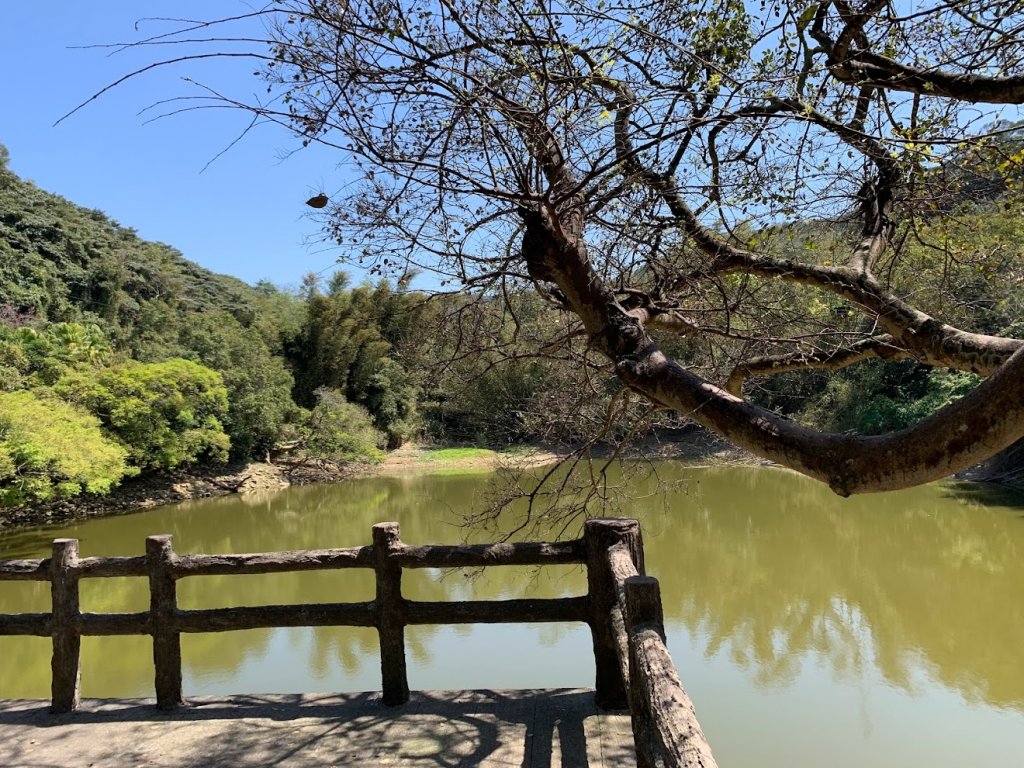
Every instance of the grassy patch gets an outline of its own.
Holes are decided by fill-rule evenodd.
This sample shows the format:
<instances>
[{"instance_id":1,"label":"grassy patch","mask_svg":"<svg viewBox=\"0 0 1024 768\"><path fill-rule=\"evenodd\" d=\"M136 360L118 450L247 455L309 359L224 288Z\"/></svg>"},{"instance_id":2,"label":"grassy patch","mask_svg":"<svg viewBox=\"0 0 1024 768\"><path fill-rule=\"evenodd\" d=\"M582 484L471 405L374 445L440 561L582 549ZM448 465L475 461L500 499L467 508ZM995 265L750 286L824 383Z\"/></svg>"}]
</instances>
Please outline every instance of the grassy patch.
<instances>
[{"instance_id":1,"label":"grassy patch","mask_svg":"<svg viewBox=\"0 0 1024 768\"><path fill-rule=\"evenodd\" d=\"M495 456L495 452L489 449L468 447L466 448L449 448L426 451L419 457L419 461L425 462L440 461L446 462L484 459L488 459Z\"/></svg>"}]
</instances>

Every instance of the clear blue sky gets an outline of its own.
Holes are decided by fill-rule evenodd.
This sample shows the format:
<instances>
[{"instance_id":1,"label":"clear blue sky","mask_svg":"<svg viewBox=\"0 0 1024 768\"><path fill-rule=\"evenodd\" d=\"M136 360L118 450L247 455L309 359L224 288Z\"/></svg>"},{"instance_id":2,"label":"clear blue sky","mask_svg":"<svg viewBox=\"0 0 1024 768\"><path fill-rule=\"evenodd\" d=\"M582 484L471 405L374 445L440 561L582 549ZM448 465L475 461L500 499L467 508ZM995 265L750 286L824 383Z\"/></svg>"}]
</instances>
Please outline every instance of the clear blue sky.
<instances>
[{"instance_id":1,"label":"clear blue sky","mask_svg":"<svg viewBox=\"0 0 1024 768\"><path fill-rule=\"evenodd\" d=\"M0 25L0 71L4 72L0 114L0 142L9 147L12 171L78 204L103 211L144 238L168 243L202 266L253 282L266 277L279 285L297 285L306 271L330 273L339 252L317 242L320 227L303 202L320 189L336 196L345 183L341 156L321 148L311 148L280 159L298 146L282 127L266 126L253 131L203 172L203 167L238 136L249 120L241 111L210 110L149 122L137 112L157 100L193 93L181 79L185 74L248 98L264 90L253 75L254 63L196 63L143 76L115 89L57 126L52 125L60 116L116 78L163 55L179 55L175 48L133 50L113 55L102 49L76 50L74 46L125 41L171 29L167 22L144 21L136 33L135 23L143 17L210 18L246 13L260 3L237 0L52 0L48 3L4 1Z\"/></svg>"}]
</instances>

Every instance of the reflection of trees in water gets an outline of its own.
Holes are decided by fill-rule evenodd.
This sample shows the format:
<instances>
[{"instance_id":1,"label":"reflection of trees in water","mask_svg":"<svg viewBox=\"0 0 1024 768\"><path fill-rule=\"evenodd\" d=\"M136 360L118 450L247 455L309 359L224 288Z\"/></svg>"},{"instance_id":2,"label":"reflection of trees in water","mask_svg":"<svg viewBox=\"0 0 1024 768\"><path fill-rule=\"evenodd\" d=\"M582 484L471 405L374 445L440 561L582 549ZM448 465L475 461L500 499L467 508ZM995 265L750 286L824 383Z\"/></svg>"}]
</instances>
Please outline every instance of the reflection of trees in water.
<instances>
[{"instance_id":1,"label":"reflection of trees in water","mask_svg":"<svg viewBox=\"0 0 1024 768\"><path fill-rule=\"evenodd\" d=\"M662 580L667 616L708 637L710 655L726 648L738 664L757 668L757 681L766 684L790 681L809 652L828 660L838 677L859 676L865 665L874 663L893 684L912 689L913 671L923 665L944 684L960 691L967 699L1003 706L1024 706L1024 658L1019 654L1018 641L1024 634L1024 605L1018 595L1024 580L1024 526L1008 511L960 504L935 487L847 500L836 499L815 485L785 472L724 469L702 473L699 491L681 500L677 514L664 518L659 534L645 536L650 569Z\"/></svg>"},{"instance_id":2,"label":"reflection of trees in water","mask_svg":"<svg viewBox=\"0 0 1024 768\"><path fill-rule=\"evenodd\" d=\"M687 480L685 492L665 499L654 493L654 476L639 486L636 507L643 523L649 570L662 581L667 619L708 637L708 653L727 652L736 663L752 670L759 684L781 684L793 679L810 653L828 660L837 678L857 678L873 663L894 684L910 689L920 666L970 700L1024 707L1024 656L1018 653L1018 638L1024 637L1024 604L1018 596L1024 580L1024 525L1017 511L960 503L953 490L936 487L844 500L788 472L732 467L688 473L671 464L657 467L660 480ZM460 516L480 494L487 479L479 476L374 478L337 486L312 486L264 498L230 497L79 524L71 528L19 534L11 546L19 557L48 555L52 538L61 534L81 538L83 554L140 555L146 535L170 532L179 552L246 552L367 545L373 523L398 519L408 543L457 543L465 537ZM373 573L357 571L190 578L178 583L182 607L366 600L373 596ZM470 579L458 572L405 571L403 594L417 600L498 599L526 595L552 597L582 592L585 578L578 567L492 568ZM88 670L101 668L103 677L148 694L152 662L147 638L98 638L85 642L86 695L120 695ZM340 667L348 675L379 663L374 631L326 627L311 634L288 629L286 639L296 653L311 654L311 671L319 678ZM191 674L224 674L268 652L270 630L188 636L185 665ZM0 696L46 696L49 686L49 643L46 639L0 638ZM145 579L83 581L83 609L94 611L143 610L148 604ZM48 584L0 583L0 605L5 612L49 610ZM437 654L435 626L409 633L409 658L425 663ZM541 644L553 644L572 628L548 624L536 630ZM6 540L0 540L0 556L9 557Z\"/></svg>"},{"instance_id":3,"label":"reflection of trees in water","mask_svg":"<svg viewBox=\"0 0 1024 768\"><path fill-rule=\"evenodd\" d=\"M309 663L312 670L319 677L326 677L339 666L350 676L356 676L368 663L375 669L379 669L379 648L376 631L371 628L323 627L313 632ZM295 632L296 640L299 633Z\"/></svg>"}]
</instances>

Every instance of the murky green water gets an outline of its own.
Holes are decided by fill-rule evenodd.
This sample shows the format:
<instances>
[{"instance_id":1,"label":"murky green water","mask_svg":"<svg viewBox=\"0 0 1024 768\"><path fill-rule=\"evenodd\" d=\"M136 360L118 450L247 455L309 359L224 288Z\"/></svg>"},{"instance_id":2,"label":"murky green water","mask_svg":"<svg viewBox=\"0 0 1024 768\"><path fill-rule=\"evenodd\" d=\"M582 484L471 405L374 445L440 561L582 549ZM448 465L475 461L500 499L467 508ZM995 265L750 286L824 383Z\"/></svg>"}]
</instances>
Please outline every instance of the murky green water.
<instances>
[{"instance_id":1,"label":"murky green water","mask_svg":"<svg viewBox=\"0 0 1024 768\"><path fill-rule=\"evenodd\" d=\"M661 579L670 646L721 765L739 768L797 766L1024 766L1024 498L941 485L844 501L788 471L754 468L688 469L667 463L657 473L672 492L659 495L654 478L639 482L629 510L643 525L649 572ZM480 501L488 475L367 478L344 485L295 489L257 501L231 497L0 538L0 558L45 557L54 536L78 537L83 555L141 555L145 535L171 532L178 552L245 552L367 544L375 521L398 520L408 543L456 543L462 539L461 515ZM359 629L280 629L183 636L185 694L376 689L380 685L375 633ZM408 629L410 681L413 688L545 687L590 685L594 671L588 631L582 625L415 627ZM183 579L178 599L184 608L370 599L374 586L369 571ZM585 580L577 568L491 569L475 580L428 571L406 571L404 591L409 598L437 600L580 594ZM83 695L152 695L149 639L108 637L83 640ZM0 637L0 697L46 697L49 685L49 640ZM148 604L143 580L84 580L83 610L144 610ZM47 584L0 582L0 612L48 611Z\"/></svg>"}]
</instances>

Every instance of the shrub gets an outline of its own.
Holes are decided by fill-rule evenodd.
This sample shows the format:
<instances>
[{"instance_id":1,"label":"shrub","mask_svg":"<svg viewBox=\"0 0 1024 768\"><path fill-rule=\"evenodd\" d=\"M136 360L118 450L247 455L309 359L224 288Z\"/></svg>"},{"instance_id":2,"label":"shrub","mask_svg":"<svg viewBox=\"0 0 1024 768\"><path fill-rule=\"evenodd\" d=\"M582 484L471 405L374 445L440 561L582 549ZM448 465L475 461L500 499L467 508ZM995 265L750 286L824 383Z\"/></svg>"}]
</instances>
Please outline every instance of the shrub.
<instances>
[{"instance_id":1,"label":"shrub","mask_svg":"<svg viewBox=\"0 0 1024 768\"><path fill-rule=\"evenodd\" d=\"M374 427L372 418L366 409L356 404L347 402L341 393L333 389L321 388L315 391L317 403L310 413L306 427L304 452L310 456L344 463L353 462L379 462L383 457L384 435Z\"/></svg>"},{"instance_id":2,"label":"shrub","mask_svg":"<svg viewBox=\"0 0 1024 768\"><path fill-rule=\"evenodd\" d=\"M0 392L0 504L9 505L73 496L81 492L106 493L132 472L126 464L127 451L104 435L97 418L67 403L29 391Z\"/></svg>"}]
</instances>

